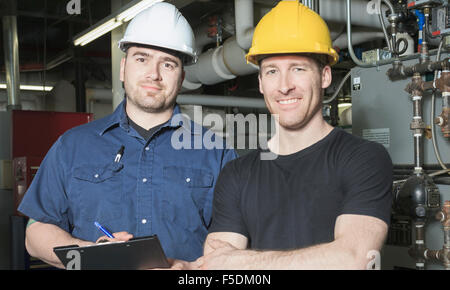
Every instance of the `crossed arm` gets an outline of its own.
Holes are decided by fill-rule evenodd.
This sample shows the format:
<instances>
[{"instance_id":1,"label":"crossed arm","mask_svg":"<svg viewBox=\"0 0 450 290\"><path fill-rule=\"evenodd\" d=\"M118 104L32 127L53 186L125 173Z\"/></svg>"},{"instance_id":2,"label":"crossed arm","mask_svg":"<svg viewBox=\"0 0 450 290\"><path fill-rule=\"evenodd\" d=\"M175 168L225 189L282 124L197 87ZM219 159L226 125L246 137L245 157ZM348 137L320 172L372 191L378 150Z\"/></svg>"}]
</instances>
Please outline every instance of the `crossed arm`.
<instances>
[{"instance_id":1,"label":"crossed arm","mask_svg":"<svg viewBox=\"0 0 450 290\"><path fill-rule=\"evenodd\" d=\"M248 239L239 233L223 232L212 233L207 236L204 249L204 255L190 265L193 269L366 269L368 264L372 257L369 253L374 250L379 252L385 240L388 228L387 224L378 218L368 216L343 214L337 218L335 226L335 240L331 242L300 249L276 251L247 250Z\"/></svg>"}]
</instances>

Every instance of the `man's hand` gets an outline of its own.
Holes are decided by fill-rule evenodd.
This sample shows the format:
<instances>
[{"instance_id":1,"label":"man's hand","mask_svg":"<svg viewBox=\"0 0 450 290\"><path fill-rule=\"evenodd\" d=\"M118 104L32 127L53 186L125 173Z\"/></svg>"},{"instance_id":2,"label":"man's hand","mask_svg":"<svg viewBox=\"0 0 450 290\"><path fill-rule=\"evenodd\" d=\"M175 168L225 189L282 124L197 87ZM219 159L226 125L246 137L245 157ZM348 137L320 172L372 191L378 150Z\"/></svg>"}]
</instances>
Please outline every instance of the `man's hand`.
<instances>
[{"instance_id":1,"label":"man's hand","mask_svg":"<svg viewBox=\"0 0 450 290\"><path fill-rule=\"evenodd\" d=\"M103 242L114 242L123 241L127 241L133 238L133 235L128 233L129 232L122 231L124 232L119 232L113 233L114 238L110 238L105 235L106 236L102 236L97 239L96 243Z\"/></svg>"},{"instance_id":2,"label":"man's hand","mask_svg":"<svg viewBox=\"0 0 450 290\"><path fill-rule=\"evenodd\" d=\"M242 250L235 247L231 244L222 240L212 239L207 240L208 245L212 251L208 254L199 258L193 262L189 265L191 269L200 269L204 270L206 269L210 270L215 269L245 269L244 258L249 257L255 253L254 251L246 250Z\"/></svg>"}]
</instances>

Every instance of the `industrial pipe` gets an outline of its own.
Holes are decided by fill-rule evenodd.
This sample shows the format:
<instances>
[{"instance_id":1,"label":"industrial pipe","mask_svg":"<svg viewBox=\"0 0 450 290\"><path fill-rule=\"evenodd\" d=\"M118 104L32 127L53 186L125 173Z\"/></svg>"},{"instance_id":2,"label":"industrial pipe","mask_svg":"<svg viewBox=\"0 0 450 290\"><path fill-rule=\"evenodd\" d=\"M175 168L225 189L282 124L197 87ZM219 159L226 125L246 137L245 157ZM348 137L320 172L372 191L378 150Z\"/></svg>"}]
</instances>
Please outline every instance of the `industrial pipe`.
<instances>
[{"instance_id":1,"label":"industrial pipe","mask_svg":"<svg viewBox=\"0 0 450 290\"><path fill-rule=\"evenodd\" d=\"M393 67L389 69L386 73L391 81L402 79L413 75L417 73L423 74L436 71L437 70L442 70L446 67L449 67L450 63L450 58L445 59L440 61L419 63L408 67L404 67L400 61L394 62Z\"/></svg>"},{"instance_id":2,"label":"industrial pipe","mask_svg":"<svg viewBox=\"0 0 450 290\"><path fill-rule=\"evenodd\" d=\"M6 15L2 17L3 29L4 50L4 54L6 74L7 91L8 99L8 104L7 106L8 110L13 109L21 109L20 98L20 86L19 63L18 41L17 34L17 23L16 16L10 15Z\"/></svg>"},{"instance_id":3,"label":"industrial pipe","mask_svg":"<svg viewBox=\"0 0 450 290\"><path fill-rule=\"evenodd\" d=\"M413 103L413 119L410 125L410 129L413 130L414 142L414 159L415 171L420 173L424 170L422 169L423 163L423 134L426 127L422 117L422 99L424 90L423 88L424 84L428 84L422 80L420 73L415 73L412 79L412 82L408 84L405 89L411 96Z\"/></svg>"},{"instance_id":4,"label":"industrial pipe","mask_svg":"<svg viewBox=\"0 0 450 290\"><path fill-rule=\"evenodd\" d=\"M351 57L353 61L357 66L364 67L372 67L390 63L394 61L389 59L387 60L383 60L372 63L367 63L363 62L357 58L354 52L352 38L352 14L351 16L352 7L351 0L346 0L346 4L347 26L347 36L348 50Z\"/></svg>"},{"instance_id":5,"label":"industrial pipe","mask_svg":"<svg viewBox=\"0 0 450 290\"><path fill-rule=\"evenodd\" d=\"M226 81L241 75L246 75L257 72L258 68L251 64L247 64L245 57L246 52L250 47L254 29L254 25L253 0L235 0L235 14L236 32L235 36L226 40L223 45L207 51L201 54L197 63L194 65L185 67L186 75L183 88L189 90L198 89L202 84L211 85ZM374 14L368 13L367 8L367 1L358 0L351 3L352 8L358 12L352 21L355 25L368 27L379 28L378 17ZM320 14L324 20L334 23L345 23L346 17L341 16L337 11L341 10L345 0L321 0L319 9ZM200 37L201 31L196 30L195 34L203 44L208 42L205 37ZM201 52L201 44L196 48ZM378 37L382 37L379 34L371 36ZM365 33L364 40L368 40ZM203 30L201 25L199 30Z\"/></svg>"},{"instance_id":6,"label":"industrial pipe","mask_svg":"<svg viewBox=\"0 0 450 290\"><path fill-rule=\"evenodd\" d=\"M446 270L450 270L450 201L445 201L444 205L440 211L436 215L436 219L442 223L443 227L444 235L444 239L443 248L439 250L431 250L424 247L415 247L410 249L409 252L410 255L421 261L426 260L434 262L439 262L443 265Z\"/></svg>"},{"instance_id":7,"label":"industrial pipe","mask_svg":"<svg viewBox=\"0 0 450 290\"><path fill-rule=\"evenodd\" d=\"M247 50L250 48L252 40L254 29L254 21L253 4L253 0L234 0L235 10L235 15L236 35L236 39L238 44L242 49Z\"/></svg>"}]
</instances>

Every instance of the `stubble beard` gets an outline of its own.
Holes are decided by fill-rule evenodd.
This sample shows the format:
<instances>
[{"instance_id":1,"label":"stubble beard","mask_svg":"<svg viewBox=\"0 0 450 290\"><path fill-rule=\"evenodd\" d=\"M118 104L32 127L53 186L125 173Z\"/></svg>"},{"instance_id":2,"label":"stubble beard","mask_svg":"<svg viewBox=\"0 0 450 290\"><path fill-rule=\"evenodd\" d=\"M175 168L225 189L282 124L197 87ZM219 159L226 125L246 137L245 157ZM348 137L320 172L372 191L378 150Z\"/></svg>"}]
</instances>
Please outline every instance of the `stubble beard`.
<instances>
[{"instance_id":1,"label":"stubble beard","mask_svg":"<svg viewBox=\"0 0 450 290\"><path fill-rule=\"evenodd\" d=\"M322 103L323 97L321 96L319 100L314 106L312 111L308 112L306 112L304 116L302 118L294 120L293 122L289 122L289 120L285 121L284 121L280 115L278 116L279 120L278 121L280 126L286 130L289 131L294 131L302 129L307 126L310 122L316 115L320 111L322 111Z\"/></svg>"},{"instance_id":2,"label":"stubble beard","mask_svg":"<svg viewBox=\"0 0 450 290\"><path fill-rule=\"evenodd\" d=\"M153 96L149 95L139 96L139 91L138 93L137 89L135 94L131 95L128 92L125 86L125 93L127 101L139 110L148 113L161 113L167 111L168 109L172 109L176 102L176 97L169 100L164 96Z\"/></svg>"}]
</instances>

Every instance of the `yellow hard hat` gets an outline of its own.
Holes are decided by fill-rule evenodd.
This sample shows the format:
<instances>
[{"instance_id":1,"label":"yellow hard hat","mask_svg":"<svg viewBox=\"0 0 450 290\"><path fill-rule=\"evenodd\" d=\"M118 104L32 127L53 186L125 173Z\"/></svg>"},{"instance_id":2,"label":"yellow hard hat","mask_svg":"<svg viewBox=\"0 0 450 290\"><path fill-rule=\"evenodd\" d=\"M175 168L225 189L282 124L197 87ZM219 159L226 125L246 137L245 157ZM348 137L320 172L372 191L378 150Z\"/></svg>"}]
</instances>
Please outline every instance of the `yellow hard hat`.
<instances>
[{"instance_id":1,"label":"yellow hard hat","mask_svg":"<svg viewBox=\"0 0 450 290\"><path fill-rule=\"evenodd\" d=\"M252 41L252 45L246 57L247 61L257 65L259 57L270 54L296 53L308 53L323 54L328 56L328 64L333 65L337 63L339 57L336 51L332 47L332 43L328 27L324 20L315 12L297 1L280 1L276 7L275 7L262 18L255 28Z\"/></svg>"}]
</instances>

